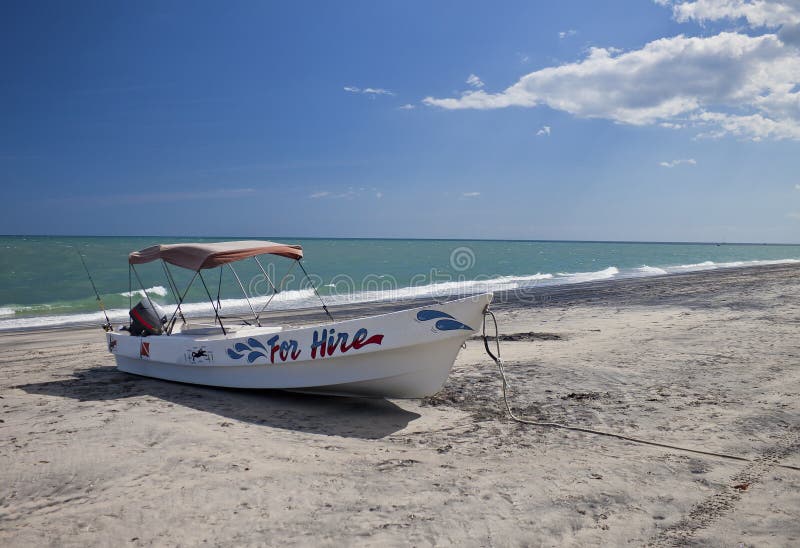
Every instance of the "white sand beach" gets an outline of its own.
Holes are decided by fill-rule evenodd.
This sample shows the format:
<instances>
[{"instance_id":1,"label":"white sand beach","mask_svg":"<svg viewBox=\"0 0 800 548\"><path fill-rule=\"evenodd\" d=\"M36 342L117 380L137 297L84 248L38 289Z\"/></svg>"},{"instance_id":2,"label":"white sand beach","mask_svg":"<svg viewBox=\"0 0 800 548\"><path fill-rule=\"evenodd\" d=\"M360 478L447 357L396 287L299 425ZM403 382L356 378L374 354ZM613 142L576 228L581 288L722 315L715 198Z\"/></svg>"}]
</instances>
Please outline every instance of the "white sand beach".
<instances>
[{"instance_id":1,"label":"white sand beach","mask_svg":"<svg viewBox=\"0 0 800 548\"><path fill-rule=\"evenodd\" d=\"M519 415L744 457L748 462L675 451L577 432L522 425L509 420L502 405L500 378L478 339L467 341L442 392L426 401L324 397L275 392L214 389L142 378L115 371L100 328L3 333L0 339L0 543L5 546L209 545L358 546L671 546L797 546L800 542L800 472L779 465L800 467L800 267L774 265L534 290L523 295L500 297L495 307L503 336L502 349L509 373L511 404Z\"/></svg>"}]
</instances>

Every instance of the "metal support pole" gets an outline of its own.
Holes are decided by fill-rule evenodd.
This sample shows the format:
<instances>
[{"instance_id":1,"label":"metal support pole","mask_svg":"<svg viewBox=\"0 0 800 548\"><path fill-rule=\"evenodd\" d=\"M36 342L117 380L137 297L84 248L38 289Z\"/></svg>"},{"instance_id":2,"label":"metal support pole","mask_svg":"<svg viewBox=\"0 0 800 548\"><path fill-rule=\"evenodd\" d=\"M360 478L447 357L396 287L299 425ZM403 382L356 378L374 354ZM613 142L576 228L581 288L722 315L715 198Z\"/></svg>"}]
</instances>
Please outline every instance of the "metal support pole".
<instances>
[{"instance_id":1,"label":"metal support pole","mask_svg":"<svg viewBox=\"0 0 800 548\"><path fill-rule=\"evenodd\" d=\"M258 314L256 314L248 295L237 273L230 263L228 263L228 267L229 266L245 297L253 315L257 325L260 327L261 326Z\"/></svg>"},{"instance_id":2,"label":"metal support pole","mask_svg":"<svg viewBox=\"0 0 800 548\"><path fill-rule=\"evenodd\" d=\"M169 328L166 334L171 335L174 325L177 313L180 313L182 318L183 316L180 308L182 303L186 297L195 279L199 273L199 270L194 273L192 278L180 298L177 306L168 324Z\"/></svg>"},{"instance_id":3,"label":"metal support pole","mask_svg":"<svg viewBox=\"0 0 800 548\"><path fill-rule=\"evenodd\" d=\"M205 289L213 309L214 309L216 319L219 323L224 335L227 335L226 329L225 329L217 309L214 305L214 301L212 296L208 288L202 275L198 269L198 274Z\"/></svg>"},{"instance_id":4,"label":"metal support pole","mask_svg":"<svg viewBox=\"0 0 800 548\"><path fill-rule=\"evenodd\" d=\"M332 322L335 321L332 315L329 311L325 303L319 294L313 282L304 267L300 260L298 258L297 262L300 266L303 271L313 290L316 295L320 301L324 310Z\"/></svg>"}]
</instances>

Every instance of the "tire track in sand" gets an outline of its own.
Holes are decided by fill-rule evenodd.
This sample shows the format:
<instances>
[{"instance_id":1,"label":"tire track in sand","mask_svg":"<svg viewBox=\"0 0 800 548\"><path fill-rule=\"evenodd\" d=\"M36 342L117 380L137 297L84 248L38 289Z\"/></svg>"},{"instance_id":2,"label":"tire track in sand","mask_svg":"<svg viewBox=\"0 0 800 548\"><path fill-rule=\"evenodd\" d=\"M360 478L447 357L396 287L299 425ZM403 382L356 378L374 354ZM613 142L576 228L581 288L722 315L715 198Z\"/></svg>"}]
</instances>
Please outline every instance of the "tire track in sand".
<instances>
[{"instance_id":1,"label":"tire track in sand","mask_svg":"<svg viewBox=\"0 0 800 548\"><path fill-rule=\"evenodd\" d=\"M776 443L731 477L728 485L695 505L691 509L679 522L660 531L648 541L648 546L658 547L671 546L685 546L690 544L695 533L704 529L724 515L734 510L748 488L757 483L785 457L800 450L800 428L792 428L781 437Z\"/></svg>"}]
</instances>

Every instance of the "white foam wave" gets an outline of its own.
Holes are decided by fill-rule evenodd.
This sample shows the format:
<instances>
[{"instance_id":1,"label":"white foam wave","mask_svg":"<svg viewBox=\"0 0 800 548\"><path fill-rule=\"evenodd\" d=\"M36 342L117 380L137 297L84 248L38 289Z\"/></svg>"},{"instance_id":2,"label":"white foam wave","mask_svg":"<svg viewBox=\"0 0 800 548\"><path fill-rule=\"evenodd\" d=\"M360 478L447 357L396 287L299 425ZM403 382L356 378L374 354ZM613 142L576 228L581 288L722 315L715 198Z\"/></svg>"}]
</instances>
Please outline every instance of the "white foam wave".
<instances>
[{"instance_id":1,"label":"white foam wave","mask_svg":"<svg viewBox=\"0 0 800 548\"><path fill-rule=\"evenodd\" d=\"M263 296L251 298L250 302L257 313L269 302L268 310L283 310L291 308L302 308L296 303L307 302L309 306L315 298L313 289L296 290L286 291L277 294L273 297ZM221 301L221 315L229 314L250 313L250 308L247 299L225 299ZM184 303L181 308L184 314L193 316L202 315L213 315L213 309L209 301L199 303ZM174 305L170 307L163 307L171 315L175 309Z\"/></svg>"},{"instance_id":2,"label":"white foam wave","mask_svg":"<svg viewBox=\"0 0 800 548\"><path fill-rule=\"evenodd\" d=\"M780 265L783 264L796 264L800 263L800 259L781 259L777 260L760 260L738 261L725 262L717 263L713 261L706 261L699 263L665 267L668 273L674 273L687 272L725 268L730 268L754 266Z\"/></svg>"},{"instance_id":3,"label":"white foam wave","mask_svg":"<svg viewBox=\"0 0 800 548\"><path fill-rule=\"evenodd\" d=\"M648 266L649 265L644 265L636 269L636 271L644 275L664 275L668 273L667 271L661 268Z\"/></svg>"},{"instance_id":4,"label":"white foam wave","mask_svg":"<svg viewBox=\"0 0 800 548\"><path fill-rule=\"evenodd\" d=\"M39 327L55 327L67 325L88 324L102 324L106 322L102 312L97 312L60 315L32 316L0 320L0 331L6 330ZM309 307L313 305L316 300L312 288L307 290L285 291L276 295L270 304L268 310L280 310ZM250 309L246 299L226 299L221 301L221 315L230 314L250 313ZM214 316L213 308L208 301L198 303L184 303L181 308L186 316ZM112 324L127 323L128 319L128 309L111 309L106 311ZM269 296L255 297L250 300L257 312L269 301ZM172 316L176 308L174 304L160 306L168 316Z\"/></svg>"},{"instance_id":5,"label":"white foam wave","mask_svg":"<svg viewBox=\"0 0 800 548\"><path fill-rule=\"evenodd\" d=\"M705 261L703 262L690 264L680 265L668 267L670 272L696 271L701 270L716 269L719 265L712 261Z\"/></svg>"},{"instance_id":6,"label":"white foam wave","mask_svg":"<svg viewBox=\"0 0 800 548\"><path fill-rule=\"evenodd\" d=\"M718 263L707 261L691 264L657 267L647 265L621 271L615 265L593 272L540 273L521 276L502 276L488 279L448 281L401 288L389 287L325 296L325 302L330 305L350 304L431 297L456 297L486 291L509 291L540 286L563 285L614 279L649 276L734 267L800 263L798 259L759 260ZM6 317L32 307L6 305L0 308L0 331L46 326L50 327L80 324L101 324L105 321L101 312L76 314L17 317ZM312 289L286 291L277 294L269 304L268 311L306 308L318 306L319 302ZM226 299L221 302L223 315L236 314L250 314L250 309L246 299ZM185 303L181 308L187 316L213 316L213 309L209 303ZM112 323L127 323L129 312L125 309L112 309L107 312ZM250 299L256 311L260 311L271 297L265 296ZM161 286L146 289L148 293L164 296L169 292ZM174 305L162 306L170 317L175 309Z\"/></svg>"},{"instance_id":7,"label":"white foam wave","mask_svg":"<svg viewBox=\"0 0 800 548\"><path fill-rule=\"evenodd\" d=\"M603 280L612 278L616 276L620 273L619 268L612 266L599 271L571 273L560 273L557 275L564 278L564 283L578 283Z\"/></svg>"},{"instance_id":8,"label":"white foam wave","mask_svg":"<svg viewBox=\"0 0 800 548\"><path fill-rule=\"evenodd\" d=\"M149 294L164 297L170 292L165 288L159 285L148 288L144 290L135 290L133 291L120 293L121 296L126 297L138 296L143 298L146 296L145 293Z\"/></svg>"}]
</instances>

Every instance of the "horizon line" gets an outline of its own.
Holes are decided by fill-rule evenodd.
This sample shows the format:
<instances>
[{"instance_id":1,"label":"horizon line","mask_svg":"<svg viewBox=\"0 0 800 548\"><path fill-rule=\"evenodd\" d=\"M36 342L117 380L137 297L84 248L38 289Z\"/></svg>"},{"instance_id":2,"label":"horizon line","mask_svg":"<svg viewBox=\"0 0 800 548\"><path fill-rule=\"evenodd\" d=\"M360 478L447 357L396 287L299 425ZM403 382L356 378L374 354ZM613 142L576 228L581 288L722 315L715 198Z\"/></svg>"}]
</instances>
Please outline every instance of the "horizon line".
<instances>
[{"instance_id":1,"label":"horizon line","mask_svg":"<svg viewBox=\"0 0 800 548\"><path fill-rule=\"evenodd\" d=\"M275 236L279 239L284 240L298 239L315 240L370 240L379 241L383 240L402 241L468 241L491 242L519 242L542 243L596 243L619 244L693 245L713 245L717 246L730 245L762 245L785 246L800 246L800 242L794 243L768 242L690 241L668 240L599 240L577 239L535 239L513 238L457 238L435 237L372 237L360 236L338 237L310 236L298 236ZM209 236L193 235L188 236L170 235L109 235L75 234L0 234L0 237L22 238L27 237L40 238L162 238L189 239L193 238L222 240L229 239L255 239L264 238L264 236L242 235Z\"/></svg>"}]
</instances>

